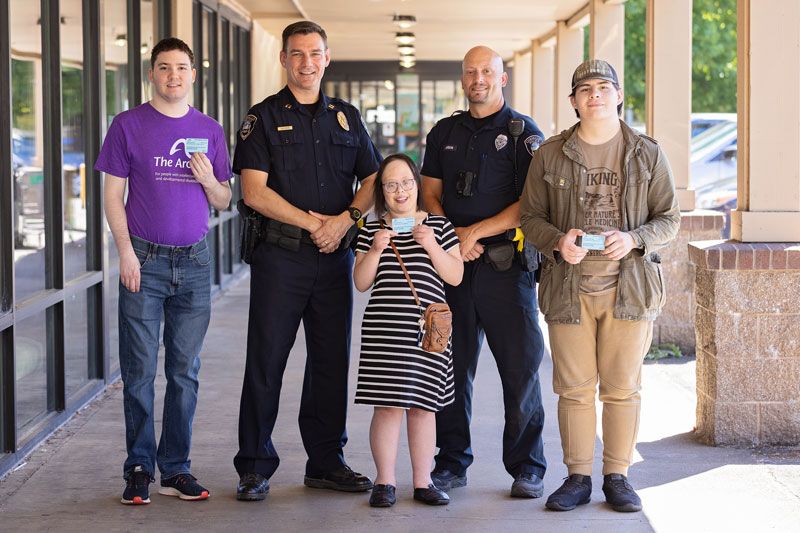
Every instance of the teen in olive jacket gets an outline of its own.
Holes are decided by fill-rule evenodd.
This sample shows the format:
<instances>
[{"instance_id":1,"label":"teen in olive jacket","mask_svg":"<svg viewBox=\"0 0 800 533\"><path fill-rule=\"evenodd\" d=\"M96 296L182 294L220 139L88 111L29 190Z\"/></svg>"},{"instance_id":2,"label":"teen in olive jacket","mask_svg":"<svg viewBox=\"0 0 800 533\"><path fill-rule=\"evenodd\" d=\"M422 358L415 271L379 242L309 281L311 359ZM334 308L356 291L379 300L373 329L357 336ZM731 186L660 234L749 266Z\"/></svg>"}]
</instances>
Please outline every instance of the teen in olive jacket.
<instances>
[{"instance_id":1,"label":"teen in olive jacket","mask_svg":"<svg viewBox=\"0 0 800 533\"><path fill-rule=\"evenodd\" d=\"M663 151L655 140L634 130L620 120L625 146L623 169L622 231L632 234L636 247L621 261L614 318L641 321L654 321L665 302L665 294L660 255L655 252L674 238L680 226L680 215L672 172ZM587 170L576 140L579 123L544 142L535 154L530 165L520 204L521 226L524 234L546 257L542 271L539 292L540 308L548 323L579 323L581 306L578 297L582 264L569 264L554 250L560 238L571 228L582 228L585 185L581 177Z\"/></svg>"}]
</instances>

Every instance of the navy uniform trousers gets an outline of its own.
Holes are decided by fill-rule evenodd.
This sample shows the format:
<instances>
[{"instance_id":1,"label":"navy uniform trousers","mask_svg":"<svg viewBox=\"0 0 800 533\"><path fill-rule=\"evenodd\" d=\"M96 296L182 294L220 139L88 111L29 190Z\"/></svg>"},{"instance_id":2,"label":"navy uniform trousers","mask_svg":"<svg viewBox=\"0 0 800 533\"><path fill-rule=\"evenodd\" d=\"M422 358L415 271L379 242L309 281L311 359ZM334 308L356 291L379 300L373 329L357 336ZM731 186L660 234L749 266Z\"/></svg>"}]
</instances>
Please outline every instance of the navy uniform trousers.
<instances>
[{"instance_id":1,"label":"navy uniform trousers","mask_svg":"<svg viewBox=\"0 0 800 533\"><path fill-rule=\"evenodd\" d=\"M307 456L306 475L317 476L337 469L345 464L342 450L347 440L345 428L350 341L351 333L353 252L348 250L325 254L319 252L316 246L303 243L296 253L268 243L261 243L256 247L251 265L251 283L246 364L239 418L239 450L233 462L238 473L256 472L269 478L279 466L279 458L271 437L278 411L282 380L288 357L302 318L305 331L307 356L299 416L299 427Z\"/></svg>"},{"instance_id":2,"label":"navy uniform trousers","mask_svg":"<svg viewBox=\"0 0 800 533\"><path fill-rule=\"evenodd\" d=\"M463 476L473 460L470 431L473 385L479 355L485 336L496 362L502 384L505 413L505 426L502 438L503 462L507 471L515 477L521 473L533 473L543 478L546 467L542 439L544 416L538 371L543 355L543 337L539 327L534 274L522 271L517 260L506 272L495 272L491 265L478 261L465 262L463 281L457 286L445 285L447 301L453 313L453 349L455 380L455 402L436 414L437 445L440 449L435 459L437 467Z\"/></svg>"}]
</instances>

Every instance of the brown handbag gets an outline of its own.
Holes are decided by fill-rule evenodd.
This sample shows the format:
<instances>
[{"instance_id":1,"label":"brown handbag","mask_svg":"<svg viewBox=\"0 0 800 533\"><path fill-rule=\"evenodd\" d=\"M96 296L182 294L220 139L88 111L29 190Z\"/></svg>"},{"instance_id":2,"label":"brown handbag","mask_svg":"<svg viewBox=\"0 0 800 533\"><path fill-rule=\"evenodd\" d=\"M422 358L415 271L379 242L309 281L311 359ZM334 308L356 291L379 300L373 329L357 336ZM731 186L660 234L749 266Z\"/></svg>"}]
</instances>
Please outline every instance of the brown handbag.
<instances>
[{"instance_id":1,"label":"brown handbag","mask_svg":"<svg viewBox=\"0 0 800 533\"><path fill-rule=\"evenodd\" d=\"M391 238L390 244L410 287L415 300L421 311L419 322L420 328L418 343L418 347L426 351L437 353L442 353L446 350L452 331L452 313L447 303L432 303L422 312L422 305L402 259ZM381 228L385 227L382 220L379 220Z\"/></svg>"}]
</instances>

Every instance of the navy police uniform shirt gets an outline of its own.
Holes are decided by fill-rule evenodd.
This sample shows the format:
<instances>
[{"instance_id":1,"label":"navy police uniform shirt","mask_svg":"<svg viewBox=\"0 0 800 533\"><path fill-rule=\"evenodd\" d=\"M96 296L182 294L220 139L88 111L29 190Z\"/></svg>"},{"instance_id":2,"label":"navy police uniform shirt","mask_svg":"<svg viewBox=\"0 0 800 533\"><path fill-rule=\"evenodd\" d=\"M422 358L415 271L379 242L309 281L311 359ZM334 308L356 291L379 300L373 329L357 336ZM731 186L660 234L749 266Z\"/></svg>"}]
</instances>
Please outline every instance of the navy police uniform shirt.
<instances>
[{"instance_id":1,"label":"navy police uniform shirt","mask_svg":"<svg viewBox=\"0 0 800 533\"><path fill-rule=\"evenodd\" d=\"M422 175L442 180L442 204L445 214L455 227L465 227L484 219L494 216L510 205L519 200L533 153L544 140L543 134L532 119L513 110L505 104L494 118L479 128L469 112L463 112L440 120L428 134L423 165L421 171ZM456 185L460 171L472 171L476 176L472 183L473 195L469 197L459 196ZM524 124L523 133L518 137L516 150L517 164L517 175L515 188L514 141L508 129L508 123L510 118L521 118ZM481 241L490 243L497 239L488 238Z\"/></svg>"},{"instance_id":2,"label":"navy police uniform shirt","mask_svg":"<svg viewBox=\"0 0 800 533\"><path fill-rule=\"evenodd\" d=\"M354 198L354 177L360 181L377 171L382 158L365 129L358 110L348 103L336 98L328 98L322 91L313 116L306 106L299 104L288 86L251 108L240 129L233 164L234 172L240 174L242 169L252 169L269 173L267 185L294 206L304 211L312 210L321 214L336 215L346 210Z\"/></svg>"}]
</instances>

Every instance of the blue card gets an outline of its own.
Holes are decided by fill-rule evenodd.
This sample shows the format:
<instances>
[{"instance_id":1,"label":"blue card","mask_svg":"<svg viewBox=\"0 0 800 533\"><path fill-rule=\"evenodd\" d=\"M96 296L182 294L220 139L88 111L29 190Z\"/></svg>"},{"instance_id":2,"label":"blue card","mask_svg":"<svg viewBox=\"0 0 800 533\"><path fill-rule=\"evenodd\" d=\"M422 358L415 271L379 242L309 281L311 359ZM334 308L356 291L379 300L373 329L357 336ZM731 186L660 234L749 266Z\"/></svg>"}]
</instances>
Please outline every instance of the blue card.
<instances>
[{"instance_id":1,"label":"blue card","mask_svg":"<svg viewBox=\"0 0 800 533\"><path fill-rule=\"evenodd\" d=\"M208 139L200 138L186 138L185 141L186 152L189 153L199 152L206 153L208 152Z\"/></svg>"},{"instance_id":2,"label":"blue card","mask_svg":"<svg viewBox=\"0 0 800 533\"><path fill-rule=\"evenodd\" d=\"M605 236L601 235L593 235L587 234L582 236L581 243L578 245L589 250L605 250Z\"/></svg>"},{"instance_id":3,"label":"blue card","mask_svg":"<svg viewBox=\"0 0 800 533\"><path fill-rule=\"evenodd\" d=\"M415 224L415 219L412 217L408 217L406 218L396 218L392 219L392 228L395 232L400 233L410 232L412 228Z\"/></svg>"}]
</instances>

